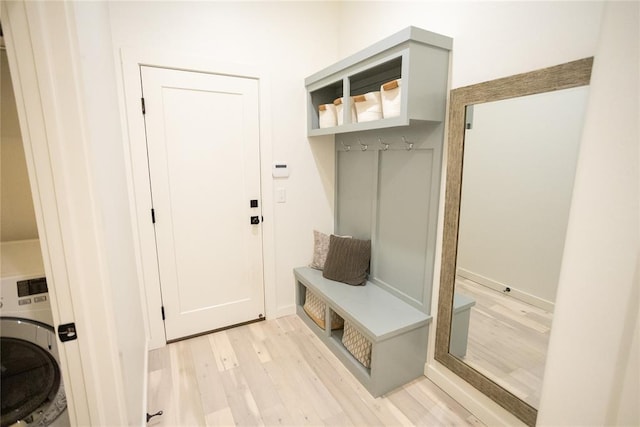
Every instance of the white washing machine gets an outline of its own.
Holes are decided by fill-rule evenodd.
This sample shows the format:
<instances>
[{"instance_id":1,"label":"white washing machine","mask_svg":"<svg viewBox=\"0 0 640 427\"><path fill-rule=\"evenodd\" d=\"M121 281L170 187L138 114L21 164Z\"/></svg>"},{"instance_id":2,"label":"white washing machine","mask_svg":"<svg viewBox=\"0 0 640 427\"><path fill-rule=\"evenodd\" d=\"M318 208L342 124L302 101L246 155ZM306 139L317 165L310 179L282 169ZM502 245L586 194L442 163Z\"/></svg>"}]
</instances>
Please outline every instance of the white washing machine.
<instances>
[{"instance_id":1,"label":"white washing machine","mask_svg":"<svg viewBox=\"0 0 640 427\"><path fill-rule=\"evenodd\" d=\"M66 407L67 408L57 349L58 341L54 331L48 292L43 266L39 240L24 240L26 241L2 242L0 249L1 260L0 267L1 284L0 291L0 320L1 396L0 427L17 425L24 426L44 426L61 427L70 425Z\"/></svg>"}]
</instances>

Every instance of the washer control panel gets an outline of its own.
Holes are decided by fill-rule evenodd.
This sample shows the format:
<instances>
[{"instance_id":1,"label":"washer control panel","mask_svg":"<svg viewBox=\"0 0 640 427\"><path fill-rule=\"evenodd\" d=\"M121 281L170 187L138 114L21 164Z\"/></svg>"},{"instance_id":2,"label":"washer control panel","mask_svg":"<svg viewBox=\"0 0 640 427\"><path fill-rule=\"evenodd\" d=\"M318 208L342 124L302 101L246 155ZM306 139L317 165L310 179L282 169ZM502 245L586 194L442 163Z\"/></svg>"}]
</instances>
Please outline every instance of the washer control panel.
<instances>
[{"instance_id":1,"label":"washer control panel","mask_svg":"<svg viewBox=\"0 0 640 427\"><path fill-rule=\"evenodd\" d=\"M0 316L20 318L39 321L48 325L53 325L53 321L48 291L48 284L45 276L39 239L21 241L3 242L0 245Z\"/></svg>"},{"instance_id":2,"label":"washer control panel","mask_svg":"<svg viewBox=\"0 0 640 427\"><path fill-rule=\"evenodd\" d=\"M17 293L19 298L38 294L47 293L48 291L46 279L45 277L41 277L37 278L17 281Z\"/></svg>"},{"instance_id":3,"label":"washer control panel","mask_svg":"<svg viewBox=\"0 0 640 427\"><path fill-rule=\"evenodd\" d=\"M48 287L46 278L40 275L3 278L0 288L0 316L9 317L23 317L27 319L36 320L48 324L52 324L51 306L48 297Z\"/></svg>"}]
</instances>

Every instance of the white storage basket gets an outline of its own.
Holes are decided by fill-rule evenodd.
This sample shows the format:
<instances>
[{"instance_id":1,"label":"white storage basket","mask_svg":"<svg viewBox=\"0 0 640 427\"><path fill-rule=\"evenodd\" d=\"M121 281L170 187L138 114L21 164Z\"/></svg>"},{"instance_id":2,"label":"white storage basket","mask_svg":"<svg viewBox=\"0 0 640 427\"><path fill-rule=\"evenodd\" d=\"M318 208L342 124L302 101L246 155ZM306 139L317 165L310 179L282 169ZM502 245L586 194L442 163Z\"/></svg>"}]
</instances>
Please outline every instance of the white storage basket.
<instances>
[{"instance_id":1,"label":"white storage basket","mask_svg":"<svg viewBox=\"0 0 640 427\"><path fill-rule=\"evenodd\" d=\"M370 92L363 95L358 95L353 98L356 110L357 120L359 123L382 119L382 109L380 91L376 91L374 92Z\"/></svg>"},{"instance_id":2,"label":"white storage basket","mask_svg":"<svg viewBox=\"0 0 640 427\"><path fill-rule=\"evenodd\" d=\"M324 128L335 127L337 124L336 109L334 104L320 104L319 107L319 127Z\"/></svg>"},{"instance_id":3,"label":"white storage basket","mask_svg":"<svg viewBox=\"0 0 640 427\"><path fill-rule=\"evenodd\" d=\"M344 123L344 107L343 98L338 98L333 102L336 108L337 122L338 126L343 125ZM356 113L354 104L351 98L351 123L356 123L357 121Z\"/></svg>"},{"instance_id":4,"label":"white storage basket","mask_svg":"<svg viewBox=\"0 0 640 427\"><path fill-rule=\"evenodd\" d=\"M383 117L384 118L396 117L400 115L401 111L401 79L397 79L386 83L381 86L381 97Z\"/></svg>"}]
</instances>

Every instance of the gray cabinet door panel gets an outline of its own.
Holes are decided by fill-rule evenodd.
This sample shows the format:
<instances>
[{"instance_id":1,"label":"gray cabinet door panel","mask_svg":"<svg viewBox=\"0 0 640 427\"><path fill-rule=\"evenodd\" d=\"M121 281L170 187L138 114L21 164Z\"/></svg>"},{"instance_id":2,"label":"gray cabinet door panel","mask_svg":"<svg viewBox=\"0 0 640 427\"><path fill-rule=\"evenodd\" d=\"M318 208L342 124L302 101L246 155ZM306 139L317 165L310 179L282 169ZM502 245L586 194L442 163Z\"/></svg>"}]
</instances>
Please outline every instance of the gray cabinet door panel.
<instances>
[{"instance_id":1,"label":"gray cabinet door panel","mask_svg":"<svg viewBox=\"0 0 640 427\"><path fill-rule=\"evenodd\" d=\"M398 292L413 300L417 305L423 305L425 298L425 278L429 236L429 214L431 201L432 177L434 158L434 150L430 149L412 150L397 150L380 152L380 156L376 242L372 272L375 280L392 287Z\"/></svg>"},{"instance_id":2,"label":"gray cabinet door panel","mask_svg":"<svg viewBox=\"0 0 640 427\"><path fill-rule=\"evenodd\" d=\"M441 177L443 125L420 122L406 128L358 132L340 138L336 145L337 179L335 233L372 241L372 256L369 280L427 314L430 310L435 255L437 219Z\"/></svg>"},{"instance_id":3,"label":"gray cabinet door panel","mask_svg":"<svg viewBox=\"0 0 640 427\"><path fill-rule=\"evenodd\" d=\"M336 216L336 233L342 235L349 235L361 239L371 239L372 218L375 205L374 183L376 178L375 169L376 156L374 151L351 150L353 151L337 151L338 170L336 199L337 205Z\"/></svg>"}]
</instances>

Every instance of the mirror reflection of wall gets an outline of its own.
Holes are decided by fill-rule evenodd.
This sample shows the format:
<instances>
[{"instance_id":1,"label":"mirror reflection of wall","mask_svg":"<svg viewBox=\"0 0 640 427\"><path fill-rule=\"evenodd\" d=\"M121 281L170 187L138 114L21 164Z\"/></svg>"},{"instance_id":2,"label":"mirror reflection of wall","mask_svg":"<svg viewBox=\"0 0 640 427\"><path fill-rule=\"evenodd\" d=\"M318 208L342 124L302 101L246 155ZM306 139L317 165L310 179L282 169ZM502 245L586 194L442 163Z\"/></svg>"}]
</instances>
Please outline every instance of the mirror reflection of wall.
<instances>
[{"instance_id":1,"label":"mirror reflection of wall","mask_svg":"<svg viewBox=\"0 0 640 427\"><path fill-rule=\"evenodd\" d=\"M567 225L579 145L589 87L580 87L475 105L467 108L458 245L456 293L472 298L476 303L471 309L466 354L455 354L465 362L534 407L538 407L547 347Z\"/></svg>"}]
</instances>

